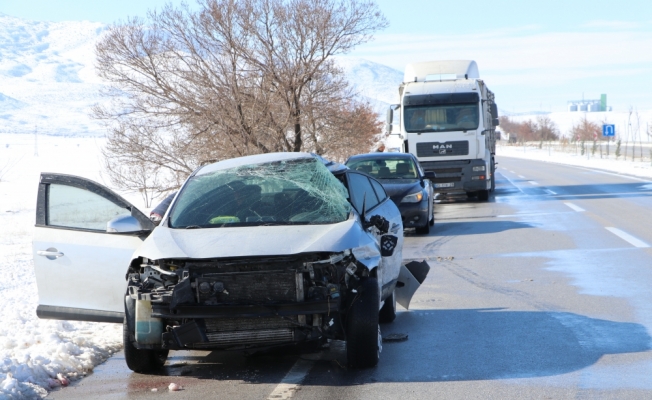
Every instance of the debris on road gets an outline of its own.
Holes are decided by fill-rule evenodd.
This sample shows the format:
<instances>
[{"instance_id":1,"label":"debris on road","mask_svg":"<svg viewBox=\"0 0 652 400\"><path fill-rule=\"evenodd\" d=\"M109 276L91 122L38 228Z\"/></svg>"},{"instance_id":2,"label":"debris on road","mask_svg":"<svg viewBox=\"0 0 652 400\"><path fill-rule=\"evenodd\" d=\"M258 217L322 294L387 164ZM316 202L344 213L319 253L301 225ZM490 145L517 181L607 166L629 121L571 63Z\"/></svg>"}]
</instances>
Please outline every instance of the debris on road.
<instances>
[{"instance_id":1,"label":"debris on road","mask_svg":"<svg viewBox=\"0 0 652 400\"><path fill-rule=\"evenodd\" d=\"M170 385L168 387L169 391L179 391L183 389L184 388L180 385L175 383L170 383Z\"/></svg>"},{"instance_id":2,"label":"debris on road","mask_svg":"<svg viewBox=\"0 0 652 400\"><path fill-rule=\"evenodd\" d=\"M393 333L387 335L382 338L383 343L390 342L397 342L406 341L408 338L408 334L400 333Z\"/></svg>"}]
</instances>

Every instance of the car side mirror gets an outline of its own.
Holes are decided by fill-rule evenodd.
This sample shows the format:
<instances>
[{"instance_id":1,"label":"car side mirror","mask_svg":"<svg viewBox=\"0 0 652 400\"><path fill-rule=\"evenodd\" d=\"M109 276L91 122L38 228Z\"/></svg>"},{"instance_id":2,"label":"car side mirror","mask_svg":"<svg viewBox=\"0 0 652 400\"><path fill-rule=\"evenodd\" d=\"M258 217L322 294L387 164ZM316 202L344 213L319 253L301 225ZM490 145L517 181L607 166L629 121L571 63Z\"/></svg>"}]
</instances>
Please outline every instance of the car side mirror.
<instances>
[{"instance_id":1,"label":"car side mirror","mask_svg":"<svg viewBox=\"0 0 652 400\"><path fill-rule=\"evenodd\" d=\"M425 180L426 179L431 180L436 178L436 175L434 171L425 171L423 176Z\"/></svg>"},{"instance_id":2,"label":"car side mirror","mask_svg":"<svg viewBox=\"0 0 652 400\"><path fill-rule=\"evenodd\" d=\"M114 218L107 223L107 233L122 233L137 232L141 231L146 230L136 218L130 215L123 215Z\"/></svg>"}]
</instances>

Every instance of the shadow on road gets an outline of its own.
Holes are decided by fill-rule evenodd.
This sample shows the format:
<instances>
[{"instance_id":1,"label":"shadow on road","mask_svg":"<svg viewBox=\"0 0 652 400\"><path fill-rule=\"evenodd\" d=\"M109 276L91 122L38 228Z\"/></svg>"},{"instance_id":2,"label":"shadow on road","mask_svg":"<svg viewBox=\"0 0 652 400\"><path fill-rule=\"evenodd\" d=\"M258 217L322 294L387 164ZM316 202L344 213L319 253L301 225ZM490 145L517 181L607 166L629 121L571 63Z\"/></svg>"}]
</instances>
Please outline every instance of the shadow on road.
<instances>
[{"instance_id":1,"label":"shadow on road","mask_svg":"<svg viewBox=\"0 0 652 400\"><path fill-rule=\"evenodd\" d=\"M534 225L527 223L510 221L506 220L498 220L496 221L480 221L458 222L441 222L437 225L435 233L439 236L450 235L454 236L467 235L492 234L514 229L530 228Z\"/></svg>"},{"instance_id":2,"label":"shadow on road","mask_svg":"<svg viewBox=\"0 0 652 400\"><path fill-rule=\"evenodd\" d=\"M345 347L343 342L332 342L330 349L318 353L297 355L287 348L260 355L246 356L238 352L219 352L193 353L175 352L159 375L126 374L126 383L130 392L170 382L173 376L175 382L192 385L194 380L240 380L256 384L279 383L298 357L315 360L315 365L302 385L335 386L359 385L374 382L422 382L488 380L559 375L589 367L606 354L642 352L649 350L651 339L643 325L595 319L572 313L511 311L499 309L466 309L462 310L435 310L400 312L394 323L381 326L384 335L391 333L408 333L408 341L384 344L380 364L375 368L363 370L350 370L345 367Z\"/></svg>"},{"instance_id":3,"label":"shadow on road","mask_svg":"<svg viewBox=\"0 0 652 400\"><path fill-rule=\"evenodd\" d=\"M409 341L385 344L379 366L372 370L360 371L350 371L323 364L313 371L305 385L312 383L316 385L352 385L370 382L419 382L485 380L558 375L582 369L594 364L603 355L610 354L642 352L650 349L650 337L643 325L595 319L571 313L545 312L528 312L477 309L473 310L449 310L415 311L400 313L393 324L383 326L383 333L401 332L409 334ZM326 373L329 369L335 373Z\"/></svg>"}]
</instances>

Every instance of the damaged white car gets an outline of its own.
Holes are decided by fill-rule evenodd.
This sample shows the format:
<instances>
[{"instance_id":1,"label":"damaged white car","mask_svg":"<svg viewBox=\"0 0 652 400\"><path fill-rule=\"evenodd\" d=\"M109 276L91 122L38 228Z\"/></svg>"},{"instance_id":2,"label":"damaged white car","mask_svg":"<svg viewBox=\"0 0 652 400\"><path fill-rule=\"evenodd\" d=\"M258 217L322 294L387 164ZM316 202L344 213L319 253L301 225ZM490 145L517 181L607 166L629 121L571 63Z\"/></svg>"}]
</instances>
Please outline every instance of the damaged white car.
<instances>
[{"instance_id":1,"label":"damaged white car","mask_svg":"<svg viewBox=\"0 0 652 400\"><path fill-rule=\"evenodd\" d=\"M34 245L34 263L39 295L38 317L44 318L124 323L124 353L129 369L144 373L163 366L169 350L192 349L255 349L313 341L346 340L348 364L356 368L376 365L381 348L379 322L391 322L395 317L397 300L407 308L412 295L429 270L426 263L410 265L411 272L402 265L403 230L400 213L376 179L341 166L328 168L323 159L304 153L275 153L227 160L199 168L186 181L157 227L145 215L107 188L83 178L43 172L39 187Z\"/></svg>"}]
</instances>

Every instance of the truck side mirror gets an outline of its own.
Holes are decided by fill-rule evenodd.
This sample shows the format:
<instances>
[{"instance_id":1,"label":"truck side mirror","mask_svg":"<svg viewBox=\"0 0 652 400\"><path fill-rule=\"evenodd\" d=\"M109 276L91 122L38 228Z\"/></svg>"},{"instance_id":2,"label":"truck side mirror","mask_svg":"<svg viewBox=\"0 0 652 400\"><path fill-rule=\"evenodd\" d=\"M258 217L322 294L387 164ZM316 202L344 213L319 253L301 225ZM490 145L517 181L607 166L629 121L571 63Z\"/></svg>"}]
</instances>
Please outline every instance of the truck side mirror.
<instances>
[{"instance_id":1,"label":"truck side mirror","mask_svg":"<svg viewBox=\"0 0 652 400\"><path fill-rule=\"evenodd\" d=\"M386 132L391 135L392 129L393 115L393 111L391 107L389 108L388 108L386 116Z\"/></svg>"},{"instance_id":2,"label":"truck side mirror","mask_svg":"<svg viewBox=\"0 0 652 400\"><path fill-rule=\"evenodd\" d=\"M492 123L494 127L497 126L499 126L499 119L497 118L493 118Z\"/></svg>"}]
</instances>

